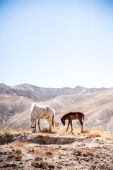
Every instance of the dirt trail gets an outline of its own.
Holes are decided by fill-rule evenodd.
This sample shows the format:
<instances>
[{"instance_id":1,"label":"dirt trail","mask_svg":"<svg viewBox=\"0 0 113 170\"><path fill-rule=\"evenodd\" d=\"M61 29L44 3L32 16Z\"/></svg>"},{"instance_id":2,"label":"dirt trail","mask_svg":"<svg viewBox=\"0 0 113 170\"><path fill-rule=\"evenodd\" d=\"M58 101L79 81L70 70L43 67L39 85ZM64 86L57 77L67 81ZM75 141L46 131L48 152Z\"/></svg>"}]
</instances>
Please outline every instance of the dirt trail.
<instances>
[{"instance_id":1,"label":"dirt trail","mask_svg":"<svg viewBox=\"0 0 113 170\"><path fill-rule=\"evenodd\" d=\"M18 170L24 169L28 170L35 169L51 169L76 170L95 170L93 169L100 170L100 169L107 170L113 170L113 142L109 140L106 140L101 137L89 137L84 135L78 134L76 134L72 136L62 136L53 134L49 135L45 134L39 135L37 134L33 135L29 133L30 134L13 134L11 137L13 140L9 140L9 142L8 144L8 140L4 140L4 144L3 141L6 137L5 135L0 135L0 141L2 141L2 145L0 145L0 169L6 169L10 170L15 169L20 169ZM8 137L8 139L10 139L10 137Z\"/></svg>"}]
</instances>

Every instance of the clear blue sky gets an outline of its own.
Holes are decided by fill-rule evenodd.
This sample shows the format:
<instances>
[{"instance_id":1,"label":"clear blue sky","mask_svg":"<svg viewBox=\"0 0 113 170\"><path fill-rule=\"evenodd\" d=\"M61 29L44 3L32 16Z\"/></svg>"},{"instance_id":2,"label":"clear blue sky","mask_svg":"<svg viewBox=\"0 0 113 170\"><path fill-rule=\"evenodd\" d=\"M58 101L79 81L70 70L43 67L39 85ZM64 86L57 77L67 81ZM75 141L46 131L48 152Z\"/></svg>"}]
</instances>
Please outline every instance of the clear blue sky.
<instances>
[{"instance_id":1,"label":"clear blue sky","mask_svg":"<svg viewBox=\"0 0 113 170\"><path fill-rule=\"evenodd\" d=\"M113 0L0 0L0 82L9 85L15 85L25 83L33 84L38 86L49 87L68 87L66 86L74 87L77 85L88 87L113 87Z\"/></svg>"}]
</instances>

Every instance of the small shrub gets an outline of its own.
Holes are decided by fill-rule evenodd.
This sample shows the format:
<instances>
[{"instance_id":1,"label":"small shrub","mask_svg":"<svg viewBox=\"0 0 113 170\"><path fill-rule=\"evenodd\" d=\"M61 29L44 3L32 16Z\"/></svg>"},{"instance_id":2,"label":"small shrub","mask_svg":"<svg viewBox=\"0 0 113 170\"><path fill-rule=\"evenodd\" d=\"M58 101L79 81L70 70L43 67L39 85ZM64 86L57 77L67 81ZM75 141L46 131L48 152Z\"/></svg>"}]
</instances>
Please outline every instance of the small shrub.
<instances>
[{"instance_id":1,"label":"small shrub","mask_svg":"<svg viewBox=\"0 0 113 170\"><path fill-rule=\"evenodd\" d=\"M21 149L17 149L14 154L14 160L17 160L18 161L22 159L22 154Z\"/></svg>"},{"instance_id":2,"label":"small shrub","mask_svg":"<svg viewBox=\"0 0 113 170\"><path fill-rule=\"evenodd\" d=\"M94 149L92 148L88 148L84 151L83 156L89 156L93 157L94 155Z\"/></svg>"},{"instance_id":3,"label":"small shrub","mask_svg":"<svg viewBox=\"0 0 113 170\"><path fill-rule=\"evenodd\" d=\"M80 148L75 148L74 152L72 153L77 156L81 156L82 154L82 152Z\"/></svg>"},{"instance_id":4,"label":"small shrub","mask_svg":"<svg viewBox=\"0 0 113 170\"><path fill-rule=\"evenodd\" d=\"M54 169L55 167L56 166L51 163L46 162L42 161L37 161L39 162L34 161L30 164L36 168L46 169L50 168L48 169Z\"/></svg>"},{"instance_id":5,"label":"small shrub","mask_svg":"<svg viewBox=\"0 0 113 170\"><path fill-rule=\"evenodd\" d=\"M52 156L52 152L48 151L44 153L48 156Z\"/></svg>"},{"instance_id":6,"label":"small shrub","mask_svg":"<svg viewBox=\"0 0 113 170\"><path fill-rule=\"evenodd\" d=\"M16 151L11 152L7 152L7 157L10 158L14 159L14 160L18 161L22 159L22 154L21 149L17 149Z\"/></svg>"},{"instance_id":7,"label":"small shrub","mask_svg":"<svg viewBox=\"0 0 113 170\"><path fill-rule=\"evenodd\" d=\"M41 157L37 156L36 158L35 156L35 161L42 161L44 159Z\"/></svg>"},{"instance_id":8,"label":"small shrub","mask_svg":"<svg viewBox=\"0 0 113 170\"><path fill-rule=\"evenodd\" d=\"M29 147L28 149L27 147L27 151L31 153L35 153L35 151L33 147Z\"/></svg>"}]
</instances>

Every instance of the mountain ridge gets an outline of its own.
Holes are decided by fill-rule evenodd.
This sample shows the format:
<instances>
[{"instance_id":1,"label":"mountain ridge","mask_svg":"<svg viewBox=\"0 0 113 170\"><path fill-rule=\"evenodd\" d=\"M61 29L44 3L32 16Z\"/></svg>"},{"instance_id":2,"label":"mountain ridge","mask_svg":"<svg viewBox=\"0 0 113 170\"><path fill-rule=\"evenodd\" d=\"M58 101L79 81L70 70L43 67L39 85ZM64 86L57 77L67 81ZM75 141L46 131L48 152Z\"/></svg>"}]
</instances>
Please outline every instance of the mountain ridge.
<instances>
[{"instance_id":1,"label":"mountain ridge","mask_svg":"<svg viewBox=\"0 0 113 170\"><path fill-rule=\"evenodd\" d=\"M69 87L55 88L46 88L33 85L29 84L26 83L14 86L8 86L2 83L0 85L0 94L15 95L19 96L23 96L37 101L37 102L41 101L45 101L49 99L53 98L60 95L69 95L82 93L81 94L89 93L93 93L97 91L100 91L105 89L107 88L88 88L80 86L77 86L73 88Z\"/></svg>"}]
</instances>

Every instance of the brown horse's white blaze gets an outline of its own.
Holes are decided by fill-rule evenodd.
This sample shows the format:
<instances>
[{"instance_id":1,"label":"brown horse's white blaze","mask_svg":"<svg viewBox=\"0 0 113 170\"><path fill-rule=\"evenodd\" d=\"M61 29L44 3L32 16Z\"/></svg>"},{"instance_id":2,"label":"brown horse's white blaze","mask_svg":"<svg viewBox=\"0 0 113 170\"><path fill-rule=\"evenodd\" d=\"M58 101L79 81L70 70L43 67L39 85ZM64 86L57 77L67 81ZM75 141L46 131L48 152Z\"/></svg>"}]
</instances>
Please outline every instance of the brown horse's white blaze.
<instances>
[{"instance_id":1,"label":"brown horse's white blaze","mask_svg":"<svg viewBox=\"0 0 113 170\"><path fill-rule=\"evenodd\" d=\"M48 106L40 105L36 103L33 103L31 106L30 114L31 122L31 128L33 133L36 132L36 120L38 120L38 124L39 130L40 132L40 119L46 119L48 122L50 126L49 130L52 131L52 127L54 130L55 125L54 121L55 111L54 109Z\"/></svg>"},{"instance_id":2,"label":"brown horse's white blaze","mask_svg":"<svg viewBox=\"0 0 113 170\"><path fill-rule=\"evenodd\" d=\"M73 131L72 122L72 120L79 120L79 121L81 125L81 134L83 131L83 122L85 115L83 113L79 112L70 112L66 114L61 118L61 120L63 125L65 126L65 120L68 120L68 125L66 131L68 130L69 126L70 124L71 126L71 133Z\"/></svg>"}]
</instances>

